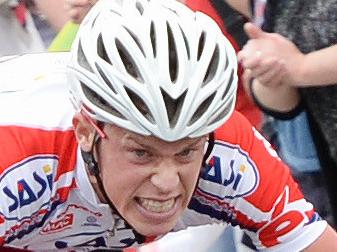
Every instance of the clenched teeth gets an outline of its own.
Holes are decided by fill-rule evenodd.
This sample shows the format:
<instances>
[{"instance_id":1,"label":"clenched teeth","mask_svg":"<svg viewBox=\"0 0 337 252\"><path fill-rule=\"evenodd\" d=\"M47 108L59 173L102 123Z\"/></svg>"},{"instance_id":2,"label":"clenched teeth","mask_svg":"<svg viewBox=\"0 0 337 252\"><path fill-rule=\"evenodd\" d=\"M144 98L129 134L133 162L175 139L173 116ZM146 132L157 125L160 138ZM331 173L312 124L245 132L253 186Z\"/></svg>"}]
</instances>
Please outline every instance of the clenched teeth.
<instances>
[{"instance_id":1,"label":"clenched teeth","mask_svg":"<svg viewBox=\"0 0 337 252\"><path fill-rule=\"evenodd\" d=\"M139 198L139 202L142 207L148 210L153 212L160 213L167 212L172 209L174 205L175 199L172 198L172 199L164 201L159 201L141 198Z\"/></svg>"}]
</instances>

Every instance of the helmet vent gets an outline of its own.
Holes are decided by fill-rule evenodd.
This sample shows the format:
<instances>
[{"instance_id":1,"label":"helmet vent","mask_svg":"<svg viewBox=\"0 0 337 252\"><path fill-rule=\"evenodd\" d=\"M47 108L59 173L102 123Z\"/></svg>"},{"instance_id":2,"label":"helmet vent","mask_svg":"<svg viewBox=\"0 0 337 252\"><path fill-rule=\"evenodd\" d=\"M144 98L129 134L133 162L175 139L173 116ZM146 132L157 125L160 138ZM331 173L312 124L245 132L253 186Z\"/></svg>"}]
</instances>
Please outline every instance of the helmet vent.
<instances>
[{"instance_id":1,"label":"helmet vent","mask_svg":"<svg viewBox=\"0 0 337 252\"><path fill-rule=\"evenodd\" d=\"M152 22L151 21L150 30L150 37L152 45L153 50L153 54L155 58L156 56L156 35L154 27L154 23Z\"/></svg>"},{"instance_id":2,"label":"helmet vent","mask_svg":"<svg viewBox=\"0 0 337 252\"><path fill-rule=\"evenodd\" d=\"M137 1L136 4L136 8L140 14L141 15L143 15L144 9L141 3Z\"/></svg>"},{"instance_id":3,"label":"helmet vent","mask_svg":"<svg viewBox=\"0 0 337 252\"><path fill-rule=\"evenodd\" d=\"M217 44L214 51L209 65L205 76L203 81L203 85L201 86L205 86L209 81L213 79L215 74L218 67L219 61L219 49Z\"/></svg>"},{"instance_id":4,"label":"helmet vent","mask_svg":"<svg viewBox=\"0 0 337 252\"><path fill-rule=\"evenodd\" d=\"M93 71L85 55L83 50L81 41L79 41L77 57L78 58L77 62L78 62L80 66L91 72L93 72Z\"/></svg>"},{"instance_id":5,"label":"helmet vent","mask_svg":"<svg viewBox=\"0 0 337 252\"><path fill-rule=\"evenodd\" d=\"M234 76L234 72L232 69L230 76L228 81L227 79L227 83L231 83L228 85L227 85L226 89L223 94L222 96L222 100L227 97L229 89L231 88L231 84L233 83Z\"/></svg>"},{"instance_id":6,"label":"helmet vent","mask_svg":"<svg viewBox=\"0 0 337 252\"><path fill-rule=\"evenodd\" d=\"M167 6L167 10L171 11L172 13L178 16L178 14L176 10L172 8L168 7Z\"/></svg>"},{"instance_id":7,"label":"helmet vent","mask_svg":"<svg viewBox=\"0 0 337 252\"><path fill-rule=\"evenodd\" d=\"M117 49L124 66L125 70L134 78L141 82L144 82L142 76L140 75L138 67L137 67L135 62L132 57L128 52L121 42L117 39L115 41Z\"/></svg>"},{"instance_id":8,"label":"helmet vent","mask_svg":"<svg viewBox=\"0 0 337 252\"><path fill-rule=\"evenodd\" d=\"M180 25L179 27L181 31L181 33L183 37L184 41L187 54L187 58L190 59L190 49L185 33L182 29Z\"/></svg>"},{"instance_id":9,"label":"helmet vent","mask_svg":"<svg viewBox=\"0 0 337 252\"><path fill-rule=\"evenodd\" d=\"M227 57L227 60L225 62L224 71L228 68L229 64L229 61ZM227 55L227 52L226 53Z\"/></svg>"},{"instance_id":10,"label":"helmet vent","mask_svg":"<svg viewBox=\"0 0 337 252\"><path fill-rule=\"evenodd\" d=\"M137 45L140 50L144 56L145 58L145 54L143 48L139 42L139 41L134 33L130 31L127 27L124 27L126 31L128 31L129 34Z\"/></svg>"},{"instance_id":11,"label":"helmet vent","mask_svg":"<svg viewBox=\"0 0 337 252\"><path fill-rule=\"evenodd\" d=\"M143 100L143 99L130 89L126 87L125 86L125 90L128 96L134 105L140 113L152 123L155 123L155 121L151 112L146 104Z\"/></svg>"},{"instance_id":12,"label":"helmet vent","mask_svg":"<svg viewBox=\"0 0 337 252\"><path fill-rule=\"evenodd\" d=\"M215 92L202 102L197 109L193 115L189 123L189 126L196 122L205 112L209 107L213 100L216 94L216 90Z\"/></svg>"},{"instance_id":13,"label":"helmet vent","mask_svg":"<svg viewBox=\"0 0 337 252\"><path fill-rule=\"evenodd\" d=\"M174 39L172 31L170 26L168 22L166 22L168 39L169 61L169 70L170 74L171 82L175 82L177 78L178 66L178 59L177 50Z\"/></svg>"},{"instance_id":14,"label":"helmet vent","mask_svg":"<svg viewBox=\"0 0 337 252\"><path fill-rule=\"evenodd\" d=\"M210 122L208 124L210 125L217 122L221 120L230 114L232 109L231 106L233 103L234 102L229 102L228 105L224 107L222 112L214 119ZM233 98L230 99L233 100Z\"/></svg>"},{"instance_id":15,"label":"helmet vent","mask_svg":"<svg viewBox=\"0 0 337 252\"><path fill-rule=\"evenodd\" d=\"M199 37L198 51L197 60L199 61L203 51L205 44L205 34L206 33L202 32L200 38Z\"/></svg>"},{"instance_id":16,"label":"helmet vent","mask_svg":"<svg viewBox=\"0 0 337 252\"><path fill-rule=\"evenodd\" d=\"M162 88L161 91L165 105L167 112L168 117L171 129L172 128L174 128L178 120L181 110L183 104L187 93L187 90L181 95L176 99L171 98Z\"/></svg>"},{"instance_id":17,"label":"helmet vent","mask_svg":"<svg viewBox=\"0 0 337 252\"><path fill-rule=\"evenodd\" d=\"M91 89L86 85L82 82L80 83L81 87L84 93L84 94L90 102L107 112L115 116L126 120L126 118L120 113L105 101L101 96Z\"/></svg>"},{"instance_id":18,"label":"helmet vent","mask_svg":"<svg viewBox=\"0 0 337 252\"><path fill-rule=\"evenodd\" d=\"M122 16L121 13L113 9L109 9L110 12L113 13L115 14L113 15L117 15L121 17Z\"/></svg>"},{"instance_id":19,"label":"helmet vent","mask_svg":"<svg viewBox=\"0 0 337 252\"><path fill-rule=\"evenodd\" d=\"M105 45L104 45L102 37L102 35L101 33L98 37L97 42L97 52L100 57L108 63L112 65L111 61L110 60L106 51Z\"/></svg>"},{"instance_id":20,"label":"helmet vent","mask_svg":"<svg viewBox=\"0 0 337 252\"><path fill-rule=\"evenodd\" d=\"M112 83L111 83L109 79L105 74L104 72L99 65L100 64L95 63L96 68L103 80L106 85L107 83L108 88L109 87L116 95L117 93L114 88Z\"/></svg>"},{"instance_id":21,"label":"helmet vent","mask_svg":"<svg viewBox=\"0 0 337 252\"><path fill-rule=\"evenodd\" d=\"M93 21L91 25L91 28L94 28L95 25L97 20L98 16L96 16Z\"/></svg>"}]
</instances>

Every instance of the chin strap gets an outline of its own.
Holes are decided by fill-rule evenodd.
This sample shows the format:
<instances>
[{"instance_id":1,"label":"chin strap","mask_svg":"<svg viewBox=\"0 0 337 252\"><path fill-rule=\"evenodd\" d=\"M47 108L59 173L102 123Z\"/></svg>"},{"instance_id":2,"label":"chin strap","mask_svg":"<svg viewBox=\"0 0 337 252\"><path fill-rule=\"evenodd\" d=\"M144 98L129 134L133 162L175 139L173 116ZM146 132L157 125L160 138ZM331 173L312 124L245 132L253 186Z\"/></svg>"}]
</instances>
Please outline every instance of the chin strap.
<instances>
[{"instance_id":1,"label":"chin strap","mask_svg":"<svg viewBox=\"0 0 337 252\"><path fill-rule=\"evenodd\" d=\"M98 163L95 159L93 154L95 149L95 146L99 144L101 140L101 137L97 134L96 133L92 146L91 150L88 152L86 152L81 149L81 152L83 159L87 166L87 168L90 174L95 176L98 186L99 189L102 194L104 199L112 210L112 215L117 214L119 218L123 219L125 223L126 228L128 228L132 229L135 235L135 237L136 241L140 244L145 242L146 237L140 234L133 228L131 226L126 220L122 218L121 214L119 213L114 205L111 201L107 194L105 189L100 175L100 171ZM119 221L118 219L114 218L114 224L112 232L115 234Z\"/></svg>"},{"instance_id":2,"label":"chin strap","mask_svg":"<svg viewBox=\"0 0 337 252\"><path fill-rule=\"evenodd\" d=\"M214 147L215 141L214 132L210 132L212 133L209 133L209 137L208 144L206 151L204 155L202 163L202 167L205 167L206 166L206 162L210 155Z\"/></svg>"}]
</instances>

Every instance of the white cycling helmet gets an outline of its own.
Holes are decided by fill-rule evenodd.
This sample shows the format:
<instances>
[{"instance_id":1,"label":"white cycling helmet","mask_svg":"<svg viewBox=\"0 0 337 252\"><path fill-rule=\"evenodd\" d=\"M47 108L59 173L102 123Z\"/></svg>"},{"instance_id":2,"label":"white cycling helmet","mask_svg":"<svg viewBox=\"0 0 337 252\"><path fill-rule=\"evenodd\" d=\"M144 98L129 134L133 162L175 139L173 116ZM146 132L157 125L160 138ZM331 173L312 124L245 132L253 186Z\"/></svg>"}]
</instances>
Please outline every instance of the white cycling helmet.
<instances>
[{"instance_id":1,"label":"white cycling helmet","mask_svg":"<svg viewBox=\"0 0 337 252\"><path fill-rule=\"evenodd\" d=\"M143 135L152 135L166 141L174 141L188 137L198 137L213 131L224 123L232 113L235 105L237 82L237 64L235 51L214 21L205 14L192 11L184 5L174 0L100 0L92 9L82 23L72 49L72 56L69 74L73 99L78 108L84 110L93 119L109 123Z\"/></svg>"}]
</instances>

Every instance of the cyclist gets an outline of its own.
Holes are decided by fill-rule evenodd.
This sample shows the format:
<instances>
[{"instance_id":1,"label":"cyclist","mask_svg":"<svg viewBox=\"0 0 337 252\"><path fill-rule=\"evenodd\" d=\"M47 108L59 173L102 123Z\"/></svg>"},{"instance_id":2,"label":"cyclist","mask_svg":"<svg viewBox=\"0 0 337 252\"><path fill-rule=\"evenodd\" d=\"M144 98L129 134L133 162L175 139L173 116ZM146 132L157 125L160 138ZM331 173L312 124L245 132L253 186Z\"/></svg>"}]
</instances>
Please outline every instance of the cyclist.
<instances>
[{"instance_id":1,"label":"cyclist","mask_svg":"<svg viewBox=\"0 0 337 252\"><path fill-rule=\"evenodd\" d=\"M229 223L244 228L259 249L286 250L331 251L337 247L337 236L331 227L315 213L313 206L304 199L289 171L264 139L243 116L233 110L236 95L237 67L235 52L212 19L201 13L195 13L180 3L172 0L101 0L91 10L82 23L71 53L29 55L8 59L1 64L2 78L0 104L0 203L0 245L35 250L64 249L75 248L81 250L100 248L118 249L135 246L156 239L169 232L209 223ZM18 68L22 71L19 76L12 76ZM71 94L71 102L67 99L69 89Z\"/></svg>"}]
</instances>

